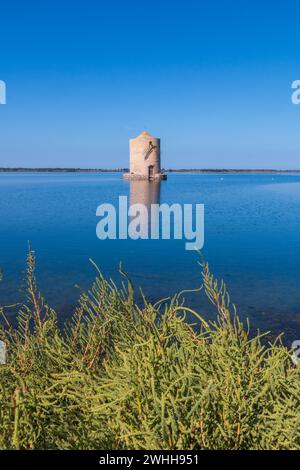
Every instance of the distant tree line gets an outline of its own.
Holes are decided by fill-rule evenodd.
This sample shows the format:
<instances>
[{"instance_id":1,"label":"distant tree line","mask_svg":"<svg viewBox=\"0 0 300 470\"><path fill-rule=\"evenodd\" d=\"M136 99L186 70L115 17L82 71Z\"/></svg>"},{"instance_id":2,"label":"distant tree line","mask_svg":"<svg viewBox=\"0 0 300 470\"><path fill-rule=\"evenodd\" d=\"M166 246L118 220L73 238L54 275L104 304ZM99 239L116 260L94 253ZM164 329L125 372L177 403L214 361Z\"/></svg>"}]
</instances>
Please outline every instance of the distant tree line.
<instances>
[{"instance_id":1,"label":"distant tree line","mask_svg":"<svg viewBox=\"0 0 300 470\"><path fill-rule=\"evenodd\" d=\"M66 172L70 173L79 172L102 173L118 172L123 173L129 172L129 168L116 168L112 169L94 168L37 168L15 167L10 168L0 167L0 172ZM161 171L168 173L300 173L300 169L296 170L292 170L264 169L223 169L219 168L215 169L184 168L180 169L174 169L170 168L168 169L164 169Z\"/></svg>"},{"instance_id":2,"label":"distant tree line","mask_svg":"<svg viewBox=\"0 0 300 470\"><path fill-rule=\"evenodd\" d=\"M225 173L300 173L300 170L289 170L267 169L197 169L193 168L191 169L169 169L165 170L166 172L171 173Z\"/></svg>"},{"instance_id":3,"label":"distant tree line","mask_svg":"<svg viewBox=\"0 0 300 470\"><path fill-rule=\"evenodd\" d=\"M0 172L72 172L97 172L101 173L114 172L126 172L130 170L126 168L108 169L96 169L86 168L88 169L80 168L28 168L18 167L16 168L0 168Z\"/></svg>"}]
</instances>

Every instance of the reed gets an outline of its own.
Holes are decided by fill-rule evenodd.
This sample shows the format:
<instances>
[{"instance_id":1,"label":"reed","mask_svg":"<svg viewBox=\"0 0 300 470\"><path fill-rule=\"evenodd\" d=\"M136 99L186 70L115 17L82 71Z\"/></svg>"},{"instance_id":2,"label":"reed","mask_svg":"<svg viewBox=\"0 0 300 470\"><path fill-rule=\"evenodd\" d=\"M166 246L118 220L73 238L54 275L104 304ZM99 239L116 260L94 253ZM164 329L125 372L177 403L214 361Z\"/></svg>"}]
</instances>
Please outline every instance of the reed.
<instances>
[{"instance_id":1,"label":"reed","mask_svg":"<svg viewBox=\"0 0 300 470\"><path fill-rule=\"evenodd\" d=\"M250 338L247 326L243 326L230 300L225 284L214 279L206 262L202 264L203 290L216 309L216 321L208 322L200 315L184 306L183 292L169 300L151 304L144 297L143 306L135 304L133 288L125 273L123 287L119 288L99 272L91 290L82 294L73 316L61 329L58 325L57 315L48 305L40 293L35 278L35 257L30 249L28 257L26 281L27 297L17 316L17 326L11 326L5 315L5 308L1 309L2 322L0 339L6 342L8 349L7 364L0 366L0 449L300 449L300 371L292 364L289 351L278 340L271 344L263 342L260 334ZM198 328L189 322L193 314Z\"/></svg>"}]
</instances>

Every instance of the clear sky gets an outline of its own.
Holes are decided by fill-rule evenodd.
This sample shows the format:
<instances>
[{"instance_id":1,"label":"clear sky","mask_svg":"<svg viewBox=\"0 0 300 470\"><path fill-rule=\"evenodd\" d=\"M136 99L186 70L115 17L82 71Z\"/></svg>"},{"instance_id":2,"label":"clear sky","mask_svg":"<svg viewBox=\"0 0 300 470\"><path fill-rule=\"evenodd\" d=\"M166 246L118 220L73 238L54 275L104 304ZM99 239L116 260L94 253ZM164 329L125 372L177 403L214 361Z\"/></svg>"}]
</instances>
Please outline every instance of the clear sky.
<instances>
[{"instance_id":1,"label":"clear sky","mask_svg":"<svg viewBox=\"0 0 300 470\"><path fill-rule=\"evenodd\" d=\"M0 166L71 166L108 168L128 166L128 139L145 129L162 139L163 167L181 167L300 168L300 107L291 103L291 83L300 77L300 7L295 1L229 0L172 0L135 1L131 0L21 1L0 2L0 79L7 83L7 104L0 107Z\"/></svg>"}]
</instances>

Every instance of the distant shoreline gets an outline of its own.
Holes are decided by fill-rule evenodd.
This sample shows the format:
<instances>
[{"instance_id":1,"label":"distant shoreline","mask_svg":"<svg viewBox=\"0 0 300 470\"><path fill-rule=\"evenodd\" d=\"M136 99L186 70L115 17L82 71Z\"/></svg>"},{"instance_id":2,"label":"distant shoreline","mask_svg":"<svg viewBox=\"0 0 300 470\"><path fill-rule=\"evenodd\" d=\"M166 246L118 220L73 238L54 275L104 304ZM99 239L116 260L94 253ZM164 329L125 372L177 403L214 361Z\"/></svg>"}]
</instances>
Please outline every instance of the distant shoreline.
<instances>
[{"instance_id":1,"label":"distant shoreline","mask_svg":"<svg viewBox=\"0 0 300 470\"><path fill-rule=\"evenodd\" d=\"M20 167L16 168L5 168L0 168L0 173L17 172L23 173L30 172L47 172L58 173L62 172L66 173L125 173L129 171L128 168L104 169L78 168L25 168ZM167 169L163 172L170 173L197 173L201 174L214 173L226 173L249 174L249 173L256 174L266 174L264 173L279 174L286 173L291 174L293 173L300 174L300 169L290 170L266 169Z\"/></svg>"}]
</instances>

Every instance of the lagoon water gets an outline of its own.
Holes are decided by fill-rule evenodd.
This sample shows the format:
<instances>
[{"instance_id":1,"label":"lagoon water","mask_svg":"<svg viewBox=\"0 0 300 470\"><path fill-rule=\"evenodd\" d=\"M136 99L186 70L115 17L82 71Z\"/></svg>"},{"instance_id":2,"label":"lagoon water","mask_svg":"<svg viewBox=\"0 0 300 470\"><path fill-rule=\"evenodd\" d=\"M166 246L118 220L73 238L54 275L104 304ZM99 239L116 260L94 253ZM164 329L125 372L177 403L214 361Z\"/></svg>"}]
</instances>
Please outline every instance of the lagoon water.
<instances>
[{"instance_id":1,"label":"lagoon water","mask_svg":"<svg viewBox=\"0 0 300 470\"><path fill-rule=\"evenodd\" d=\"M106 275L118 279L118 266L120 261L136 287L141 287L149 299L156 300L184 289L198 288L201 282L197 253L185 250L185 240L99 240L96 236L96 208L103 203L111 203L117 206L119 195L127 195L132 202L201 203L205 204L205 241L203 253L214 274L226 281L232 298L243 318L249 317L253 326L276 334L283 330L289 339L300 339L300 174L171 174L159 187L132 186L118 173L46 173L0 173L0 192L1 248L0 267L4 275L0 288L0 305L23 299L22 287L28 239L37 255L39 284L50 305L57 309L61 318L69 315L82 289L87 289L95 276L95 269L89 261L91 257ZM186 296L187 303L208 317L212 315L202 294L195 293Z\"/></svg>"}]
</instances>

